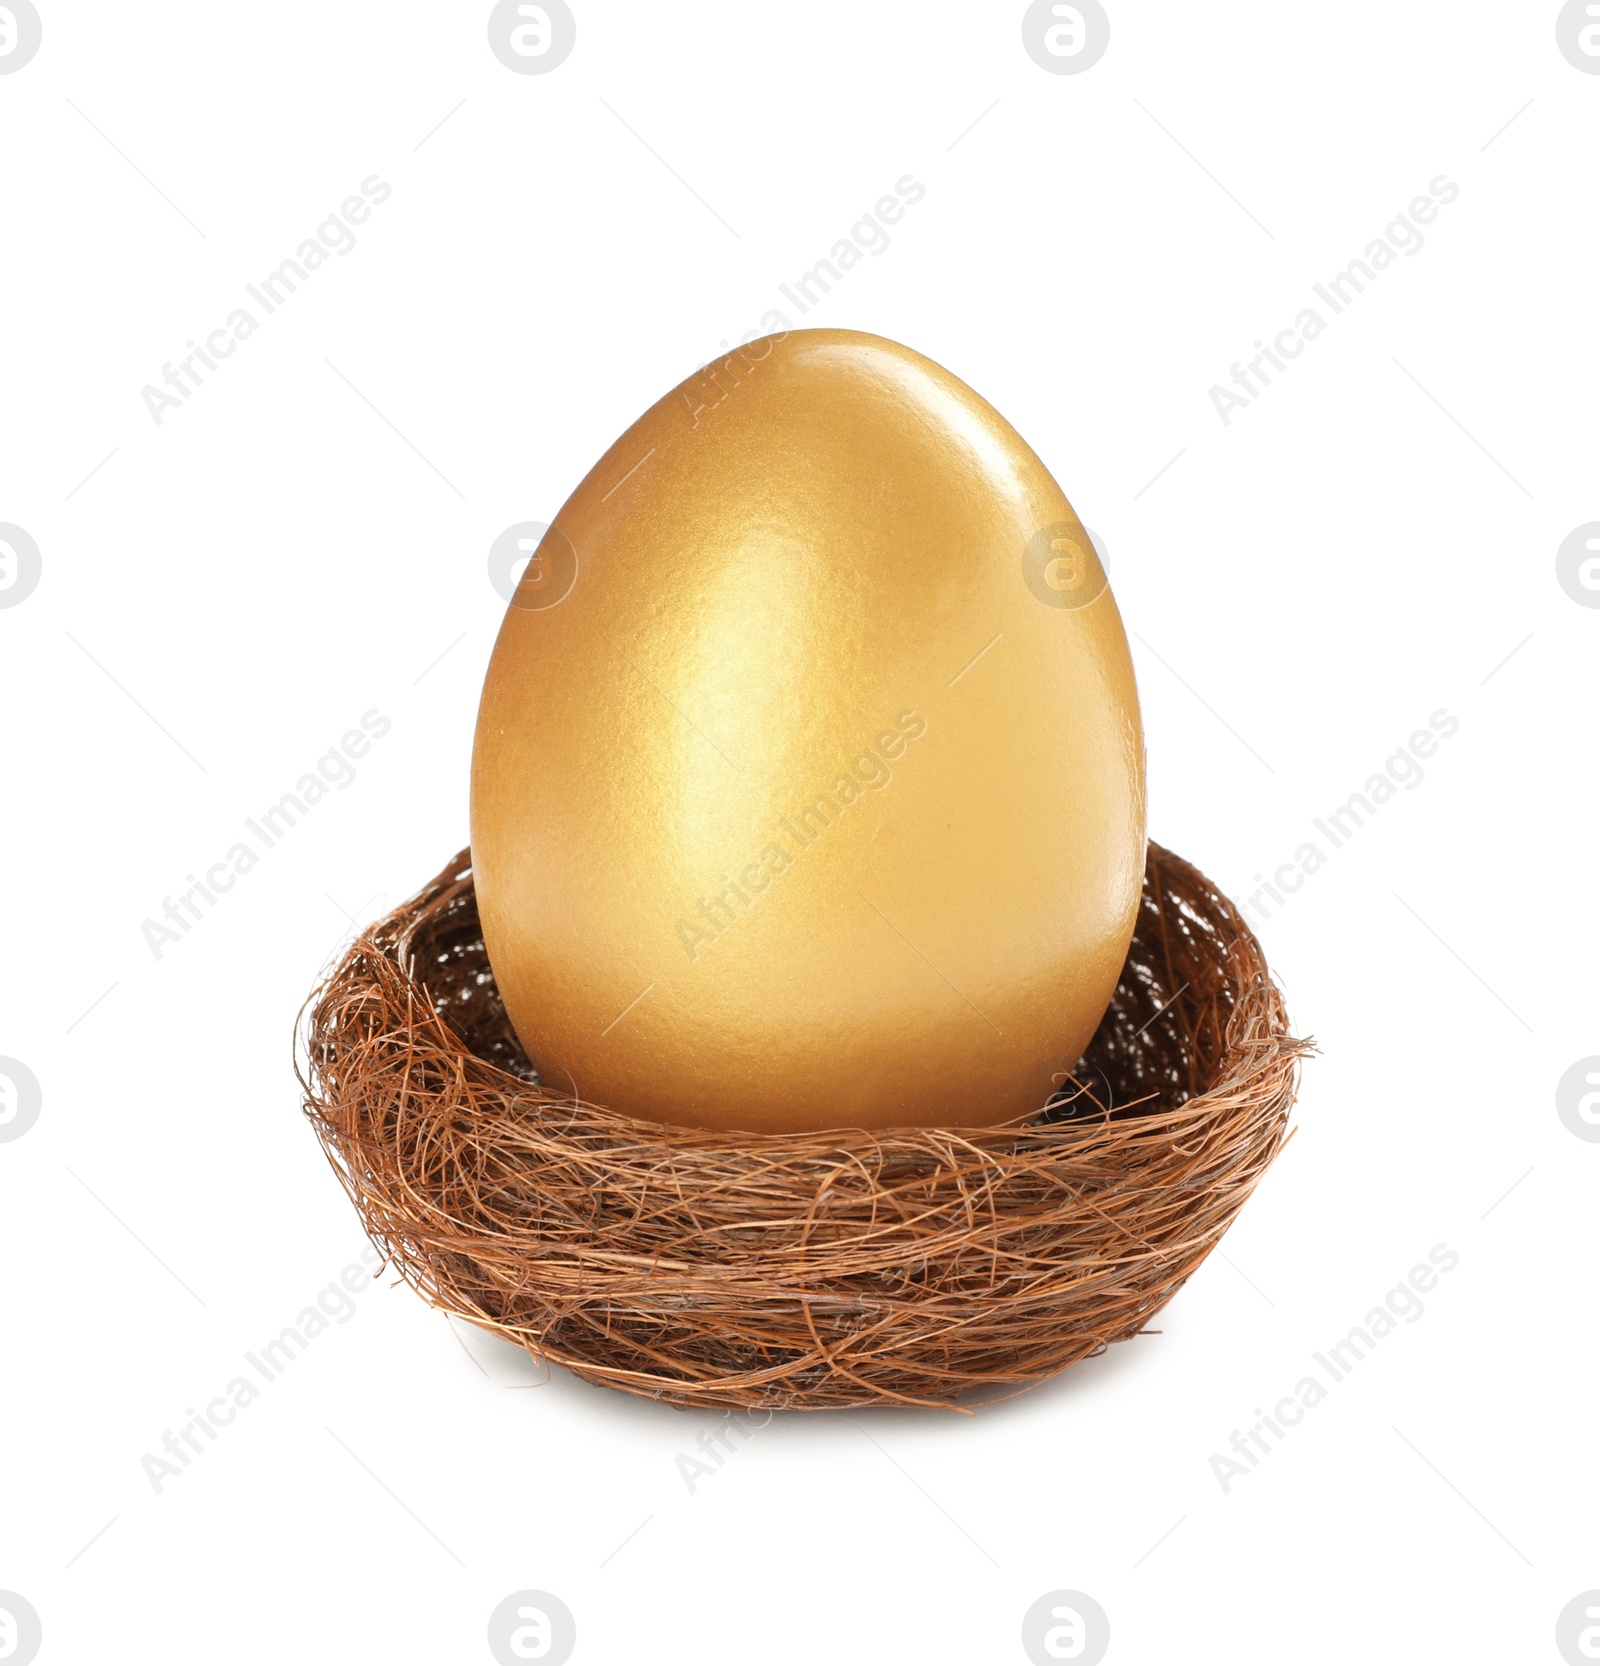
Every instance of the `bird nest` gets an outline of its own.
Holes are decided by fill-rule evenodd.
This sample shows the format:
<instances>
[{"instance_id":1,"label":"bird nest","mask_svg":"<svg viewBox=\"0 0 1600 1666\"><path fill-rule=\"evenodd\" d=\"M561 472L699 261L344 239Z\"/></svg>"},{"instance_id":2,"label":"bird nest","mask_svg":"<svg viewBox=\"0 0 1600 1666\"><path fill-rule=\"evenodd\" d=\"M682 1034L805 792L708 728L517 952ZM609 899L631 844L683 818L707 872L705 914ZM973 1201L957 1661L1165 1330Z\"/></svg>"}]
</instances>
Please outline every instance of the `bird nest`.
<instances>
[{"instance_id":1,"label":"bird nest","mask_svg":"<svg viewBox=\"0 0 1600 1666\"><path fill-rule=\"evenodd\" d=\"M1284 1141L1302 1053L1257 941L1234 908L1195 867L1151 843L1137 928L1114 998L1082 1061L1041 1113L999 1127L741 1135L646 1123L541 1086L507 1019L484 948L467 851L415 896L360 935L306 1004L297 1059L308 1114L368 1233L390 1264L430 1303L596 1383L688 1406L813 1409L887 1403L954 1408L1012 1392L1142 1331L1216 1245Z\"/></svg>"}]
</instances>

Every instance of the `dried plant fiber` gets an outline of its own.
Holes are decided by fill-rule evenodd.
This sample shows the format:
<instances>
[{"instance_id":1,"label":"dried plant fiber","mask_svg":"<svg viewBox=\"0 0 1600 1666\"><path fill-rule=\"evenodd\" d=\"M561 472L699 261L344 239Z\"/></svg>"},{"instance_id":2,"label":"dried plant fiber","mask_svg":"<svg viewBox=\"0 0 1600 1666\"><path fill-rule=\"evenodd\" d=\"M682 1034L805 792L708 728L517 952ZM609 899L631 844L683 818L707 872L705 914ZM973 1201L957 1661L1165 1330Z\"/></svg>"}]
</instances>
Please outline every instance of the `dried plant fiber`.
<instances>
[{"instance_id":1,"label":"dried plant fiber","mask_svg":"<svg viewBox=\"0 0 1600 1666\"><path fill-rule=\"evenodd\" d=\"M1115 998L1080 1065L1042 1115L997 1127L739 1136L645 1123L538 1084L501 1007L479 928L468 852L354 941L306 1005L297 1056L308 1114L368 1233L394 1269L429 1302L596 1383L689 1406L808 1409L886 1404L951 1407L1006 1395L1141 1331L1215 1247L1284 1141L1305 1042L1294 1039L1259 944L1231 904L1192 865L1151 843L1139 921Z\"/></svg>"}]
</instances>

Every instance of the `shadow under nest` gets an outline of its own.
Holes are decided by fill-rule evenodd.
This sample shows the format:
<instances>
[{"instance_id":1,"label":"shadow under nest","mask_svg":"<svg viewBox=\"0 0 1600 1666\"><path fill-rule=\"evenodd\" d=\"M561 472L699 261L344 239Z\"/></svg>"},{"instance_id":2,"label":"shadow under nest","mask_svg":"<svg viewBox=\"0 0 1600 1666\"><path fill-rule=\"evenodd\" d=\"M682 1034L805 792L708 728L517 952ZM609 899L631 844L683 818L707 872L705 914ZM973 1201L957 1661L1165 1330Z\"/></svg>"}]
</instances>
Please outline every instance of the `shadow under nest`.
<instances>
[{"instance_id":1,"label":"shadow under nest","mask_svg":"<svg viewBox=\"0 0 1600 1666\"><path fill-rule=\"evenodd\" d=\"M1192 866L1152 842L1135 937L1110 1008L1077 1069L1037 1116L986 1130L905 1129L755 1136L659 1127L541 1086L505 1015L481 939L468 852L353 943L306 1005L297 1060L308 1114L368 1233L398 1273L432 1304L595 1382L684 1405L808 1409L887 1404L951 1407L1008 1394L1139 1332L1214 1247L1283 1143L1305 1043L1290 1036L1282 1000L1254 937L1230 903Z\"/></svg>"}]
</instances>

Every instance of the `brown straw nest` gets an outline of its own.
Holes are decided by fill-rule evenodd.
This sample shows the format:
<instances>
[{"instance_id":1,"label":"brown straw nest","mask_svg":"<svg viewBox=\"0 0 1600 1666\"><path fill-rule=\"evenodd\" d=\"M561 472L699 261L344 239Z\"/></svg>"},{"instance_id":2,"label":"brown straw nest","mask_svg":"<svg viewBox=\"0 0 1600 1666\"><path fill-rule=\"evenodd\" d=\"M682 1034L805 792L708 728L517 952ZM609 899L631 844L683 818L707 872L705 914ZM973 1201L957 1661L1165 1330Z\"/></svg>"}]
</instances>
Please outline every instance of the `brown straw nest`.
<instances>
[{"instance_id":1,"label":"brown straw nest","mask_svg":"<svg viewBox=\"0 0 1600 1666\"><path fill-rule=\"evenodd\" d=\"M1141 1331L1217 1244L1284 1141L1301 1053L1256 940L1230 903L1194 867L1152 843L1139 922L1114 1000L1077 1071L1041 1115L988 1130L917 1129L742 1136L647 1124L540 1086L503 1012L481 937L468 852L356 940L307 1004L301 1039L306 1111L374 1243L425 1300L594 1382L688 1406L821 1408L893 1403L946 1407L1012 1392Z\"/></svg>"}]
</instances>

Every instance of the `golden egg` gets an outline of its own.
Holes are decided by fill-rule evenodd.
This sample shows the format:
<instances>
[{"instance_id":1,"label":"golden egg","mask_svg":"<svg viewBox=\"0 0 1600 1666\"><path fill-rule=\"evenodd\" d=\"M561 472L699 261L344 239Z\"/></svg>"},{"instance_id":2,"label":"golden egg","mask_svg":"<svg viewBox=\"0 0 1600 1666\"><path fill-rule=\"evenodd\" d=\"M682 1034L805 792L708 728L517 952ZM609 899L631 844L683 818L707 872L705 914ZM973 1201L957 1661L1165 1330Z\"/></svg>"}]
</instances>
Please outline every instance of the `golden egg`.
<instances>
[{"instance_id":1,"label":"golden egg","mask_svg":"<svg viewBox=\"0 0 1600 1666\"><path fill-rule=\"evenodd\" d=\"M1142 731L1127 640L1100 562L1069 501L1034 452L991 406L941 366L893 341L846 330L807 330L760 338L671 391L620 437L568 499L522 576L496 642L479 710L472 775L472 854L486 947L511 1021L546 1084L645 1120L754 1132L857 1127L994 1125L1042 1107L1095 1032L1123 967L1141 891L1146 836Z\"/></svg>"}]
</instances>

